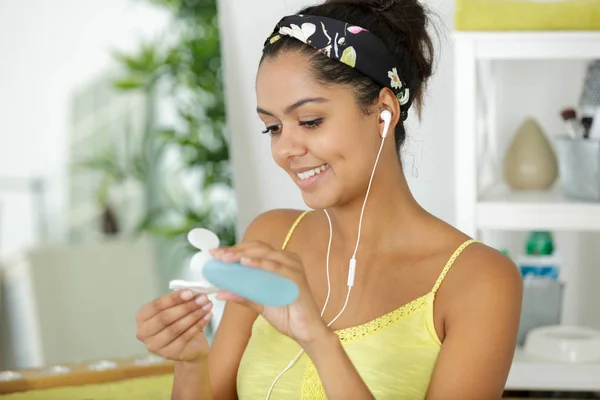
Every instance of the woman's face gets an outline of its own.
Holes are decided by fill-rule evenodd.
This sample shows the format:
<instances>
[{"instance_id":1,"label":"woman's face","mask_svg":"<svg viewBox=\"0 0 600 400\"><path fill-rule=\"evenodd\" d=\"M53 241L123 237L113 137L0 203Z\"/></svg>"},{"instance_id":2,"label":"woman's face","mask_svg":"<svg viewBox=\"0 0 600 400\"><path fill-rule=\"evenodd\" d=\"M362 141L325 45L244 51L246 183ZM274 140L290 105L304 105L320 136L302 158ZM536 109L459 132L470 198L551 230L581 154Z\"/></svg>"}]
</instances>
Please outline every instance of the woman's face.
<instances>
[{"instance_id":1,"label":"woman's face","mask_svg":"<svg viewBox=\"0 0 600 400\"><path fill-rule=\"evenodd\" d=\"M257 74L257 112L271 136L272 155L277 164L286 171L301 190L304 201L309 207L317 209L326 208L346 203L363 194L366 188L381 139L378 112L367 115L359 108L349 87L339 85L323 86L317 83L311 74L307 59L299 54L287 53L263 61Z\"/></svg>"}]
</instances>

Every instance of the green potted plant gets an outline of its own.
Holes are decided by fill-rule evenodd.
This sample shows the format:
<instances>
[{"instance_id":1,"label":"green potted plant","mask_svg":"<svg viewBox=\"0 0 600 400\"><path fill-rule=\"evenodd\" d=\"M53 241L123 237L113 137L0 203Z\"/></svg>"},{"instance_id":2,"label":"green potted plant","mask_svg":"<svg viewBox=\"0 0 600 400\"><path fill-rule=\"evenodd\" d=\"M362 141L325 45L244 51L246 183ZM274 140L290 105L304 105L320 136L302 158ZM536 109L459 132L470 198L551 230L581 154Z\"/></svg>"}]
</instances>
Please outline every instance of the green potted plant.
<instances>
[{"instance_id":1,"label":"green potted plant","mask_svg":"<svg viewBox=\"0 0 600 400\"><path fill-rule=\"evenodd\" d=\"M146 98L144 130L139 148L131 154L133 169L116 169L104 157L86 161L87 167L104 171L106 187L117 183L128 177L133 177L142 185L144 192L143 217L139 224L139 230L160 239L162 249L172 253L173 248L183 249L185 256L193 250L184 239L188 231L196 227L211 228L219 237L223 246L235 243L235 208L226 124L216 0L202 1L176 0L146 0L168 11L172 17L166 31L157 39L140 43L138 49L131 53L113 52L122 72L114 81L115 89L122 92L137 92ZM167 125L158 118L159 104L166 101L175 116ZM102 187L99 193L108 193L109 189Z\"/></svg>"}]
</instances>

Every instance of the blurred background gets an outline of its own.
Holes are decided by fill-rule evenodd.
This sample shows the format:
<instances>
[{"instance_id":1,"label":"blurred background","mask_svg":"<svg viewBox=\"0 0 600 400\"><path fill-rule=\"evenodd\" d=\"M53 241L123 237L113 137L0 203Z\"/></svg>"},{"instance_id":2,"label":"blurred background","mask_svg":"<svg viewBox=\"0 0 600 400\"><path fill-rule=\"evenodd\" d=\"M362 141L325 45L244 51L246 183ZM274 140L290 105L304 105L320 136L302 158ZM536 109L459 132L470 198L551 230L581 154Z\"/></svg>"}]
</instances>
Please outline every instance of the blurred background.
<instances>
[{"instance_id":1,"label":"blurred background","mask_svg":"<svg viewBox=\"0 0 600 400\"><path fill-rule=\"evenodd\" d=\"M271 159L269 141L255 113L254 81L263 41L280 17L311 3L303 0L53 0L0 0L0 370L42 367L67 363L146 356L146 349L135 338L135 314L142 304L168 291L168 280L185 276L191 250L184 235L195 226L215 230L224 244L233 244L256 214L276 207L306 208L297 189ZM510 255L521 269L525 280L543 280L546 287L530 289L520 345L529 328L559 324L600 330L600 245L600 63L600 5L599 1L424 1L437 16L433 21L439 31L436 73L428 89L422 120L411 114L407 123L408 139L401 156L413 194L427 210ZM512 370L513 389L557 389L538 384L538 374L527 380L529 358ZM557 388L600 391L600 354L585 383L569 382ZM217 304L212 330L218 325L222 304ZM581 116L597 120L587 131ZM556 369L556 376L582 371Z\"/></svg>"}]
</instances>

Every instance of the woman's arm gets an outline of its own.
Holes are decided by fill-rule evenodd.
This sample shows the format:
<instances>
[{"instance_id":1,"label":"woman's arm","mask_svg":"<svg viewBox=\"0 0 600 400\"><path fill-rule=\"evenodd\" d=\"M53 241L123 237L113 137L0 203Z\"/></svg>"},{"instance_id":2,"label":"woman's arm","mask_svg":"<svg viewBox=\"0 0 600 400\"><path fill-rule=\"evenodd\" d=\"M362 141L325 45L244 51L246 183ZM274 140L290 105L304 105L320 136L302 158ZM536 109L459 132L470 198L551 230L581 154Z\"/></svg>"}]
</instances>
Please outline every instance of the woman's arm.
<instances>
[{"instance_id":1,"label":"woman's arm","mask_svg":"<svg viewBox=\"0 0 600 400\"><path fill-rule=\"evenodd\" d=\"M301 344L304 350L314 363L324 388L327 399L337 400L338 399L356 399L358 400L375 399L362 379L343 348L338 336L332 331L328 329L318 339L311 343Z\"/></svg>"},{"instance_id":2,"label":"woman's arm","mask_svg":"<svg viewBox=\"0 0 600 400\"><path fill-rule=\"evenodd\" d=\"M175 362L172 396L172 400L195 399L212 399L212 389L210 383L208 364L208 357L192 362Z\"/></svg>"},{"instance_id":3,"label":"woman's arm","mask_svg":"<svg viewBox=\"0 0 600 400\"><path fill-rule=\"evenodd\" d=\"M438 302L441 294L449 307L445 307L445 337L429 388L427 400L495 400L501 398L513 357L518 329L522 297L522 279L515 265L501 254L484 246L474 245L473 250L466 254L460 265L455 266L438 292Z\"/></svg>"}]
</instances>

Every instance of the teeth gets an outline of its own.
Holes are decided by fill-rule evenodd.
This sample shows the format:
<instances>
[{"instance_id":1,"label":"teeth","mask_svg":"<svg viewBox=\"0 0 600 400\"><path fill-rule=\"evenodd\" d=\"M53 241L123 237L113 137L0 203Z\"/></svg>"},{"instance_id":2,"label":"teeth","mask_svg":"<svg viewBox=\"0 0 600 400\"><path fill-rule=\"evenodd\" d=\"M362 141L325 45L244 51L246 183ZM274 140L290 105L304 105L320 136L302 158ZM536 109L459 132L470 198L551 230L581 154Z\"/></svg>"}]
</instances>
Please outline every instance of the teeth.
<instances>
[{"instance_id":1,"label":"teeth","mask_svg":"<svg viewBox=\"0 0 600 400\"><path fill-rule=\"evenodd\" d=\"M319 174L326 169L327 165L328 164L324 164L319 167L300 173L296 175L302 180L306 179L315 175L315 174Z\"/></svg>"}]
</instances>

